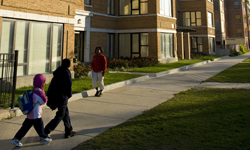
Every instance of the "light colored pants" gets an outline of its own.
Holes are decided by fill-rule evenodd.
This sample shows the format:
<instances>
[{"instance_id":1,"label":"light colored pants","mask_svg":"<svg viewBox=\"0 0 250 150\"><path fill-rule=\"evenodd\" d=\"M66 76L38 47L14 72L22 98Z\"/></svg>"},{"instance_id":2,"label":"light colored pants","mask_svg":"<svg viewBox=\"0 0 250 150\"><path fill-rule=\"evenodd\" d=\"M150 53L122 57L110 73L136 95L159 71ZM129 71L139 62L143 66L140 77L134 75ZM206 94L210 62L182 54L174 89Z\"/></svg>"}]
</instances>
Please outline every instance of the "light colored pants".
<instances>
[{"instance_id":1,"label":"light colored pants","mask_svg":"<svg viewBox=\"0 0 250 150\"><path fill-rule=\"evenodd\" d=\"M103 83L104 77L102 75L102 71L100 72L96 72L92 71L92 87L94 88L98 87L97 82L98 80L100 87L100 89L103 90L104 88L104 81Z\"/></svg>"}]
</instances>

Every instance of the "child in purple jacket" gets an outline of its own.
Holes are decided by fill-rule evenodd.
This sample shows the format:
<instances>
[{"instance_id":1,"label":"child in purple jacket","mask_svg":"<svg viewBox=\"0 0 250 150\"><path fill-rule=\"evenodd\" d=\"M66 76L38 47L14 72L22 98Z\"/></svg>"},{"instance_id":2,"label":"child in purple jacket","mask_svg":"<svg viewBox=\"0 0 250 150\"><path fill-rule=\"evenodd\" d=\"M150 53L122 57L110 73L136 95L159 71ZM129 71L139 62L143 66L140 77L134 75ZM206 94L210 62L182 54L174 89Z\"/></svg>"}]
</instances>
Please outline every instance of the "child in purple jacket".
<instances>
[{"instance_id":1,"label":"child in purple jacket","mask_svg":"<svg viewBox=\"0 0 250 150\"><path fill-rule=\"evenodd\" d=\"M26 134L33 125L40 138L40 145L47 144L53 140L44 133L44 126L42 118L42 111L43 105L47 102L47 98L45 95L43 87L45 83L46 79L43 75L39 74L35 75L33 83L34 88L33 89L33 103L36 104L32 111L28 114L27 113L27 117L23 123L22 127L19 130L16 134L14 138L12 139L11 144L21 147L22 145L22 143L20 141Z\"/></svg>"}]
</instances>

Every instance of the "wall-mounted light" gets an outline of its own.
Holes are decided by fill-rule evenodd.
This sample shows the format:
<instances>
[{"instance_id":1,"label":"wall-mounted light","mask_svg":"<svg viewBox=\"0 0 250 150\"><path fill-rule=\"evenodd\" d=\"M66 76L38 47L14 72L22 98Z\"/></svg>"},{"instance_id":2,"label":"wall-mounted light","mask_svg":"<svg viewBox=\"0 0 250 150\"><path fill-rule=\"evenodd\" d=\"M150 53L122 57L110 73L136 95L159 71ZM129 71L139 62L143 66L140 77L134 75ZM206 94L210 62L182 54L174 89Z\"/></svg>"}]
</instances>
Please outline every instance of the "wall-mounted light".
<instances>
[{"instance_id":1,"label":"wall-mounted light","mask_svg":"<svg viewBox=\"0 0 250 150\"><path fill-rule=\"evenodd\" d=\"M78 19L78 24L81 24L81 19Z\"/></svg>"}]
</instances>

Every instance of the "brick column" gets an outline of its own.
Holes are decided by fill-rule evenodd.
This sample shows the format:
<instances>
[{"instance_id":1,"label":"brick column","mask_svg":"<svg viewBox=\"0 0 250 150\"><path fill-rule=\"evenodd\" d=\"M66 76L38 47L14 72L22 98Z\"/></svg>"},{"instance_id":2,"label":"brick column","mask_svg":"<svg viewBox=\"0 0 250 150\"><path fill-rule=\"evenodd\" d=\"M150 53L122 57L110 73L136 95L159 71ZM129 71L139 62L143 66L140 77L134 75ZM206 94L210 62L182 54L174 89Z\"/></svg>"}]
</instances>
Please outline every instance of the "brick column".
<instances>
[{"instance_id":1,"label":"brick column","mask_svg":"<svg viewBox=\"0 0 250 150\"><path fill-rule=\"evenodd\" d=\"M190 44L190 34L188 33L184 33L184 39L185 45L184 43L185 49L185 59L189 60L190 59L191 59Z\"/></svg>"},{"instance_id":2,"label":"brick column","mask_svg":"<svg viewBox=\"0 0 250 150\"><path fill-rule=\"evenodd\" d=\"M177 54L178 58L184 59L184 46L183 43L184 45L183 40L183 32L178 32L177 35Z\"/></svg>"}]
</instances>

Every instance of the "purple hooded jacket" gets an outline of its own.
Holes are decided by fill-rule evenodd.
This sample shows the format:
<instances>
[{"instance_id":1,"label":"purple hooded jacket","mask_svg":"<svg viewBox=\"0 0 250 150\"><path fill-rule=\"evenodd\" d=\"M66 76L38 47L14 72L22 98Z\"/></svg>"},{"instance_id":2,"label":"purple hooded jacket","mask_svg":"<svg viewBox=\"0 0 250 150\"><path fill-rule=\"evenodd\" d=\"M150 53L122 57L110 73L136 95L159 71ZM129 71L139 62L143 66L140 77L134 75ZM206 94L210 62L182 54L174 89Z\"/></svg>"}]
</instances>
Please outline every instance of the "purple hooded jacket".
<instances>
[{"instance_id":1,"label":"purple hooded jacket","mask_svg":"<svg viewBox=\"0 0 250 150\"><path fill-rule=\"evenodd\" d=\"M33 82L33 86L34 86L33 88L34 91L33 92L33 103L36 104L32 111L28 114L27 113L27 118L30 119L34 119L41 118L42 114L42 109L43 105L47 102L47 99L44 92L43 85L44 84L45 84L46 79L42 74L39 74L35 75ZM39 88L39 90L35 90L34 89L36 88Z\"/></svg>"}]
</instances>

